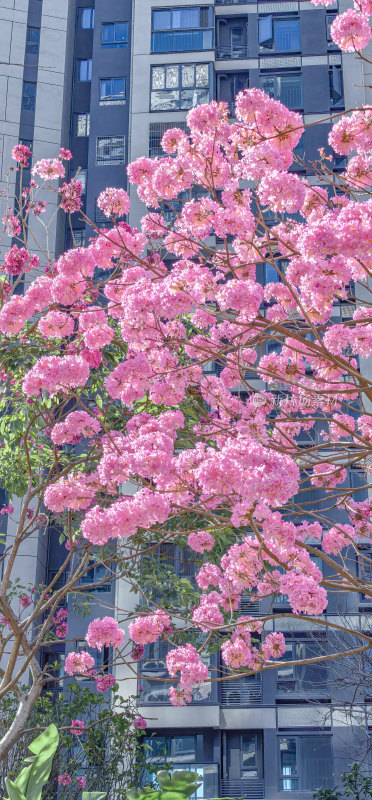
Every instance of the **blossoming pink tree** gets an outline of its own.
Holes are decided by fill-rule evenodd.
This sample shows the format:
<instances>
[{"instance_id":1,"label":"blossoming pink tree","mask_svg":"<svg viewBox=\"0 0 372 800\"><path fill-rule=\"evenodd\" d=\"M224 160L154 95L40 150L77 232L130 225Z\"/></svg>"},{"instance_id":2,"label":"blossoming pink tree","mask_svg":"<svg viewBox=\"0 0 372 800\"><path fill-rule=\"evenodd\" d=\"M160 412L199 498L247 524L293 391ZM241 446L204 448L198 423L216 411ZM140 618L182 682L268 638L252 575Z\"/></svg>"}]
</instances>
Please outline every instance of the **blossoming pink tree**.
<instances>
[{"instance_id":1,"label":"blossoming pink tree","mask_svg":"<svg viewBox=\"0 0 372 800\"><path fill-rule=\"evenodd\" d=\"M12 490L15 464L22 506L15 543L5 552L0 598L1 613L0 654L10 653L8 665L1 674L0 696L17 688L30 667L34 678L30 691L20 695L18 716L0 745L0 758L14 742L49 674L40 667L37 654L52 632L68 641L67 621L58 606L64 596L75 591L94 550L105 564L114 547L118 573L148 600L146 610L135 615L123 612L89 624L86 639L90 648L112 647L117 659L133 665L143 657L145 645L164 637L171 647L167 658L171 703L184 706L201 683L222 678L209 672L201 656L220 645L224 667L231 677L274 668L286 649L283 632L271 632L272 604L279 593L288 596L292 619L305 619L329 628L338 626L325 616L328 590L372 595L372 585L356 576L353 562L361 544L371 539L370 502L366 494L372 437L372 384L362 365L372 350L372 318L370 294L372 228L371 217L372 110L366 107L340 118L332 127L328 143L337 154L350 156L345 171L337 176L338 192L324 152L311 181L290 170L303 129L302 118L255 88L237 95L236 117L231 122L226 104L213 102L188 112L189 133L174 128L163 135L164 159L141 158L127 168L129 179L147 208L138 231L119 219L129 213L129 197L122 189L108 188L97 202L112 227L94 231L88 246L71 249L45 267L22 239L30 213L39 212L37 181L24 195L18 214L7 213L6 227L18 241L5 256L1 311L4 444L0 452L1 480ZM18 616L9 598L14 563L23 541L39 527L46 514L65 531L66 560L51 586L39 587L32 606L27 591ZM187 547L200 562L190 602L172 609L154 601L141 583L141 558L154 558L164 543ZM333 26L334 40L344 49L360 50L368 42L370 2L357 0L355 8L338 17ZM98 672L91 653L69 651L65 665L66 675L92 674L102 691L116 679ZM71 154L63 150L58 158L35 163L32 174L53 188L55 179L64 177L63 161ZM81 184L76 179L58 189L65 213L80 211ZM266 598L267 611L260 619L238 612L243 594L247 602ZM371 637L355 629L349 651L355 654L371 647ZM347 481L351 467L360 467L364 478L356 493ZM258 270L267 263L279 279L263 285ZM13 152L21 170L31 154L21 145ZM307 499L309 486L322 490L322 502L315 505ZM69 567L67 585L56 591L56 579ZM346 320L339 311L343 300L353 309ZM30 279L23 294L16 291L25 272ZM326 577L313 559L316 554L326 567ZM120 626L130 618L128 639ZM342 657L344 649L325 656ZM213 375L208 365L220 365Z\"/></svg>"}]
</instances>

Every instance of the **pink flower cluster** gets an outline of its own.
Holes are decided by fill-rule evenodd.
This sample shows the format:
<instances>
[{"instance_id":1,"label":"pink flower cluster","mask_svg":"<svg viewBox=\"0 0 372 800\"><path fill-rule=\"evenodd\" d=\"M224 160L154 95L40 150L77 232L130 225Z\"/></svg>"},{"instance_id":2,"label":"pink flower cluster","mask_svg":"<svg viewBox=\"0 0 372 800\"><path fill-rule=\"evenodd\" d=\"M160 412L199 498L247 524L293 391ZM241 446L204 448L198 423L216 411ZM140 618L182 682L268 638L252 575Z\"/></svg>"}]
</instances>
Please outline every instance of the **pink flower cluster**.
<instances>
[{"instance_id":1,"label":"pink flower cluster","mask_svg":"<svg viewBox=\"0 0 372 800\"><path fill-rule=\"evenodd\" d=\"M97 419L86 412L82 410L72 412L66 416L63 422L56 424L53 428L50 435L53 442L58 445L67 444L75 444L83 437L89 438L100 432L100 424Z\"/></svg>"},{"instance_id":2,"label":"pink flower cluster","mask_svg":"<svg viewBox=\"0 0 372 800\"><path fill-rule=\"evenodd\" d=\"M180 673L179 685L177 688L173 687L169 690L169 695L172 705L182 705L185 699L191 699L194 687L198 686L208 678L208 668L201 660L198 652L192 645L188 644L170 651L166 657L166 662L168 671L171 677L175 677Z\"/></svg>"},{"instance_id":3,"label":"pink flower cluster","mask_svg":"<svg viewBox=\"0 0 372 800\"><path fill-rule=\"evenodd\" d=\"M73 735L78 736L78 737L82 735L85 727L85 723L83 721L76 719L72 719L71 722L70 733Z\"/></svg>"},{"instance_id":4,"label":"pink flower cluster","mask_svg":"<svg viewBox=\"0 0 372 800\"><path fill-rule=\"evenodd\" d=\"M107 616L102 619L94 619L89 625L85 639L89 647L96 648L101 651L103 647L109 647L111 646L117 649L124 642L124 632L118 627L118 623L111 617Z\"/></svg>"},{"instance_id":5,"label":"pink flower cluster","mask_svg":"<svg viewBox=\"0 0 372 800\"><path fill-rule=\"evenodd\" d=\"M103 212L106 217L120 217L129 213L130 202L128 194L123 189L111 187L104 190L99 196L97 200L97 205Z\"/></svg>"},{"instance_id":6,"label":"pink flower cluster","mask_svg":"<svg viewBox=\"0 0 372 800\"><path fill-rule=\"evenodd\" d=\"M158 609L153 615L147 615L138 617L136 620L130 623L128 629L130 638L138 645L145 645L149 643L154 642L170 627L170 618L166 613Z\"/></svg>"}]
</instances>

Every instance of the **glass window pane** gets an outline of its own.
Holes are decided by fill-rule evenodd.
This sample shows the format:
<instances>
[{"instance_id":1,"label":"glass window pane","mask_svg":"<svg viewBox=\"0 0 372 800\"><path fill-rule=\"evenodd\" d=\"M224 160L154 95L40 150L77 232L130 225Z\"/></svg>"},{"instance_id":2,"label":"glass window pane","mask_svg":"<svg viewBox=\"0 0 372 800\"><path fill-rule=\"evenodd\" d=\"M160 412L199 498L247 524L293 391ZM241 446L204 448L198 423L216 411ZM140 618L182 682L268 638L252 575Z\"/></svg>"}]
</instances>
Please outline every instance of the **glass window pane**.
<instances>
[{"instance_id":1,"label":"glass window pane","mask_svg":"<svg viewBox=\"0 0 372 800\"><path fill-rule=\"evenodd\" d=\"M166 66L166 88L169 89L174 88L178 88L179 84L179 66Z\"/></svg>"},{"instance_id":2,"label":"glass window pane","mask_svg":"<svg viewBox=\"0 0 372 800\"><path fill-rule=\"evenodd\" d=\"M195 69L194 65L182 65L182 87L193 87L195 84ZM203 85L205 84L200 84Z\"/></svg>"},{"instance_id":3,"label":"glass window pane","mask_svg":"<svg viewBox=\"0 0 372 800\"><path fill-rule=\"evenodd\" d=\"M153 30L156 31L162 30L166 30L171 28L171 10L165 10L163 11L153 11Z\"/></svg>"},{"instance_id":4,"label":"glass window pane","mask_svg":"<svg viewBox=\"0 0 372 800\"><path fill-rule=\"evenodd\" d=\"M102 79L100 82L100 99L104 99L111 96L111 80L109 79Z\"/></svg>"},{"instance_id":5,"label":"glass window pane","mask_svg":"<svg viewBox=\"0 0 372 800\"><path fill-rule=\"evenodd\" d=\"M331 746L330 737L324 736L307 736L302 738L301 743L301 789L305 791L311 791L319 787L326 788L330 787L332 782L332 767Z\"/></svg>"},{"instance_id":6,"label":"glass window pane","mask_svg":"<svg viewBox=\"0 0 372 800\"><path fill-rule=\"evenodd\" d=\"M257 737L254 735L248 735L248 734L241 737L241 759L242 778L257 777Z\"/></svg>"},{"instance_id":7,"label":"glass window pane","mask_svg":"<svg viewBox=\"0 0 372 800\"><path fill-rule=\"evenodd\" d=\"M35 110L36 86L36 82L23 82L22 104L22 108L26 110Z\"/></svg>"},{"instance_id":8,"label":"glass window pane","mask_svg":"<svg viewBox=\"0 0 372 800\"><path fill-rule=\"evenodd\" d=\"M105 43L109 43L114 41L114 24L103 24L102 27L102 42Z\"/></svg>"},{"instance_id":9,"label":"glass window pane","mask_svg":"<svg viewBox=\"0 0 372 800\"><path fill-rule=\"evenodd\" d=\"M275 49L282 51L296 51L300 50L300 25L299 20L274 20L274 35Z\"/></svg>"},{"instance_id":10,"label":"glass window pane","mask_svg":"<svg viewBox=\"0 0 372 800\"><path fill-rule=\"evenodd\" d=\"M125 77L119 78L112 78L112 97L119 99L125 98Z\"/></svg>"},{"instance_id":11,"label":"glass window pane","mask_svg":"<svg viewBox=\"0 0 372 800\"><path fill-rule=\"evenodd\" d=\"M292 776L298 774L297 753L297 743L295 737L280 737L280 767L282 776Z\"/></svg>"},{"instance_id":12,"label":"glass window pane","mask_svg":"<svg viewBox=\"0 0 372 800\"><path fill-rule=\"evenodd\" d=\"M152 52L173 52L173 34L170 32L157 32L152 35L152 42L151 46Z\"/></svg>"},{"instance_id":13,"label":"glass window pane","mask_svg":"<svg viewBox=\"0 0 372 800\"><path fill-rule=\"evenodd\" d=\"M152 89L165 89L165 67L152 67Z\"/></svg>"},{"instance_id":14,"label":"glass window pane","mask_svg":"<svg viewBox=\"0 0 372 800\"><path fill-rule=\"evenodd\" d=\"M167 91L153 91L151 94L151 110L177 110L179 107L180 99L178 90L171 90Z\"/></svg>"},{"instance_id":15,"label":"glass window pane","mask_svg":"<svg viewBox=\"0 0 372 800\"><path fill-rule=\"evenodd\" d=\"M173 736L171 742L170 755L178 761L176 762L189 761L194 761L196 756L196 736Z\"/></svg>"},{"instance_id":16,"label":"glass window pane","mask_svg":"<svg viewBox=\"0 0 372 800\"><path fill-rule=\"evenodd\" d=\"M128 36L127 35L128 31L128 27L127 23L116 23L115 26L115 41L118 43L126 43L127 41Z\"/></svg>"},{"instance_id":17,"label":"glass window pane","mask_svg":"<svg viewBox=\"0 0 372 800\"><path fill-rule=\"evenodd\" d=\"M204 30L206 31L202 31L202 40L203 44L201 49L207 50L208 49L212 49L213 47L213 31L211 30ZM199 47L198 47L194 49L199 49Z\"/></svg>"},{"instance_id":18,"label":"glass window pane","mask_svg":"<svg viewBox=\"0 0 372 800\"><path fill-rule=\"evenodd\" d=\"M300 76L278 76L279 96L280 101L290 109L301 108L302 106L302 82Z\"/></svg>"},{"instance_id":19,"label":"glass window pane","mask_svg":"<svg viewBox=\"0 0 372 800\"><path fill-rule=\"evenodd\" d=\"M209 87L209 68L208 64L196 65L196 86L203 87Z\"/></svg>"},{"instance_id":20,"label":"glass window pane","mask_svg":"<svg viewBox=\"0 0 372 800\"><path fill-rule=\"evenodd\" d=\"M172 14L172 28L198 28L200 24L200 12L199 8L185 8L181 9L173 9Z\"/></svg>"},{"instance_id":21,"label":"glass window pane","mask_svg":"<svg viewBox=\"0 0 372 800\"><path fill-rule=\"evenodd\" d=\"M274 282L279 282L279 276L275 268L272 264L268 263L264 263L264 278L265 286L267 283Z\"/></svg>"},{"instance_id":22,"label":"glass window pane","mask_svg":"<svg viewBox=\"0 0 372 800\"><path fill-rule=\"evenodd\" d=\"M92 29L94 26L94 8L80 8L80 27L83 29Z\"/></svg>"}]
</instances>

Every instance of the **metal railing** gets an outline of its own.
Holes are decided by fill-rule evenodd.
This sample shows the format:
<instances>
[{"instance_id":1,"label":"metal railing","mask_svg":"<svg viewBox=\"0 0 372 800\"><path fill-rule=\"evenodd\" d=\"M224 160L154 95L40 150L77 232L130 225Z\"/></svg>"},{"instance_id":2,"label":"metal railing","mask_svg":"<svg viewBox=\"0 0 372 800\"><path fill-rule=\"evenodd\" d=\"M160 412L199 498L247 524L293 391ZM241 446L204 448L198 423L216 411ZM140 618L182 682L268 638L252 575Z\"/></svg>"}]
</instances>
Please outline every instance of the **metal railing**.
<instances>
[{"instance_id":1,"label":"metal railing","mask_svg":"<svg viewBox=\"0 0 372 800\"><path fill-rule=\"evenodd\" d=\"M216 45L216 60L227 60L248 59L248 46L246 43L241 45Z\"/></svg>"},{"instance_id":2,"label":"metal railing","mask_svg":"<svg viewBox=\"0 0 372 800\"><path fill-rule=\"evenodd\" d=\"M224 779L221 780L221 788L222 796L234 798L243 798L246 800L263 800L264 796L264 783L263 779L253 778L251 779L234 780Z\"/></svg>"},{"instance_id":3,"label":"metal railing","mask_svg":"<svg viewBox=\"0 0 372 800\"><path fill-rule=\"evenodd\" d=\"M241 679L236 681L231 681L221 682L221 706L225 707L238 706L262 705L262 687L261 680L247 680Z\"/></svg>"}]
</instances>

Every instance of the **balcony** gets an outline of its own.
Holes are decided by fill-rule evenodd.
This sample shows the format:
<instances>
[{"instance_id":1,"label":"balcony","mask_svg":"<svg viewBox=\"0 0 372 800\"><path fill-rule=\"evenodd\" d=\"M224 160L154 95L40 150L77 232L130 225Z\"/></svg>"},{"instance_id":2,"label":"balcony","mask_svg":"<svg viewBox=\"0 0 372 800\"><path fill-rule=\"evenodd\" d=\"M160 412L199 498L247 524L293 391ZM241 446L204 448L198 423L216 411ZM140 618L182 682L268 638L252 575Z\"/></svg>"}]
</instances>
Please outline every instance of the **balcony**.
<instances>
[{"instance_id":1,"label":"balcony","mask_svg":"<svg viewBox=\"0 0 372 800\"><path fill-rule=\"evenodd\" d=\"M248 59L248 44L234 45L228 45L218 45L216 48L216 60L227 60Z\"/></svg>"}]
</instances>

